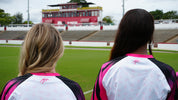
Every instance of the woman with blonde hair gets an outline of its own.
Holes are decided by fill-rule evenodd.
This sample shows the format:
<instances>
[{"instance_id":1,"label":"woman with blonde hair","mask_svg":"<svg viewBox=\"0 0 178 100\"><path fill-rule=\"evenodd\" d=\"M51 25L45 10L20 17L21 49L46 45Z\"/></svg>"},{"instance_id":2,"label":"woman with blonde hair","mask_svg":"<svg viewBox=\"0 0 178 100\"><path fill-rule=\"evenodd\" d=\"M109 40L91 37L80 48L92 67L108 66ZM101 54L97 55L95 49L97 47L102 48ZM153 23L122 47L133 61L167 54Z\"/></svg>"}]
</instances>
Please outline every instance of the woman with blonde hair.
<instances>
[{"instance_id":1,"label":"woman with blonde hair","mask_svg":"<svg viewBox=\"0 0 178 100\"><path fill-rule=\"evenodd\" d=\"M51 25L49 24L42 23L34 26L29 31L26 36L22 47L20 60L19 65L19 77L13 79L8 82L4 88L0 96L1 100L83 100L85 99L82 91L80 86L75 82L64 77L57 73L56 73L55 69L58 59L62 57L64 49L62 39L59 32Z\"/></svg>"}]
</instances>

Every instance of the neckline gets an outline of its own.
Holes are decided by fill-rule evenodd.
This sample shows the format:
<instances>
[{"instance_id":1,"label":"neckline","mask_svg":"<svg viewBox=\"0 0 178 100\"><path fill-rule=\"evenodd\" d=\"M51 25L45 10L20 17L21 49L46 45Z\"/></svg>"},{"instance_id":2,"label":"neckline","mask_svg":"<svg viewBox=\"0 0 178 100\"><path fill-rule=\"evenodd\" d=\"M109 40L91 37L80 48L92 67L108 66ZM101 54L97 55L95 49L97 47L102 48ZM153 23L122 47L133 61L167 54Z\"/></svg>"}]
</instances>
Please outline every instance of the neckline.
<instances>
[{"instance_id":1,"label":"neckline","mask_svg":"<svg viewBox=\"0 0 178 100\"><path fill-rule=\"evenodd\" d=\"M32 75L45 76L60 76L60 74L56 73L31 73Z\"/></svg>"},{"instance_id":2,"label":"neckline","mask_svg":"<svg viewBox=\"0 0 178 100\"><path fill-rule=\"evenodd\" d=\"M125 55L128 56L143 58L155 58L151 55L139 54L138 54L129 53Z\"/></svg>"}]
</instances>

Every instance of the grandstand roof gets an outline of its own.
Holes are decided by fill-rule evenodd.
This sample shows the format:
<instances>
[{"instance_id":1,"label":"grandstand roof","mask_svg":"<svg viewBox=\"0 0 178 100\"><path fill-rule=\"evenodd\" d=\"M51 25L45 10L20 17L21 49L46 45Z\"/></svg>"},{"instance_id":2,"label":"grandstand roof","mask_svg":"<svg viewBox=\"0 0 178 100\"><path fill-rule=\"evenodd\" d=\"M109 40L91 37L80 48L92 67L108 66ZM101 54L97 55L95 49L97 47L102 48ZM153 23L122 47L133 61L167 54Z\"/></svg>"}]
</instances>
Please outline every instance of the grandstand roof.
<instances>
[{"instance_id":1,"label":"grandstand roof","mask_svg":"<svg viewBox=\"0 0 178 100\"><path fill-rule=\"evenodd\" d=\"M69 5L88 5L95 4L91 2L83 3L76 3L72 2L74 3L69 3L59 4L49 5L47 6L54 7L62 6Z\"/></svg>"}]
</instances>

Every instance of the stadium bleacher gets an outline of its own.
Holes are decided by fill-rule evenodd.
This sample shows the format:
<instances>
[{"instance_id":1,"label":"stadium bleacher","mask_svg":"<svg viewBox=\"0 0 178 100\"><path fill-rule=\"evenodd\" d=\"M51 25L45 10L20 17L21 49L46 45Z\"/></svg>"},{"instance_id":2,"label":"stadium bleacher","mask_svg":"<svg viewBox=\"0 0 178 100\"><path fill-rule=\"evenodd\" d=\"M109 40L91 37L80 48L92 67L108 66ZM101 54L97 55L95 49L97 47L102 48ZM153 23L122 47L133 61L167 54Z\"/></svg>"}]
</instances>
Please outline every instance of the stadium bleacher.
<instances>
[{"instance_id":1,"label":"stadium bleacher","mask_svg":"<svg viewBox=\"0 0 178 100\"><path fill-rule=\"evenodd\" d=\"M20 40L24 39L25 35L26 35L27 31L3 31L5 32L1 32L0 37L0 39L11 40Z\"/></svg>"},{"instance_id":2,"label":"stadium bleacher","mask_svg":"<svg viewBox=\"0 0 178 100\"><path fill-rule=\"evenodd\" d=\"M92 34L96 31L64 31L66 32L62 32L62 36L63 40L70 41L79 41L84 38L90 35L91 34Z\"/></svg>"},{"instance_id":3,"label":"stadium bleacher","mask_svg":"<svg viewBox=\"0 0 178 100\"><path fill-rule=\"evenodd\" d=\"M166 41L166 43L178 43L178 34L175 36L174 36Z\"/></svg>"},{"instance_id":4,"label":"stadium bleacher","mask_svg":"<svg viewBox=\"0 0 178 100\"><path fill-rule=\"evenodd\" d=\"M4 33L2 32L4 31L0 31L0 34Z\"/></svg>"},{"instance_id":5,"label":"stadium bleacher","mask_svg":"<svg viewBox=\"0 0 178 100\"><path fill-rule=\"evenodd\" d=\"M82 40L83 41L106 41L104 42L114 41L115 36L116 32L116 30L109 30L107 31L99 31L92 35Z\"/></svg>"},{"instance_id":6,"label":"stadium bleacher","mask_svg":"<svg viewBox=\"0 0 178 100\"><path fill-rule=\"evenodd\" d=\"M178 36L178 29L167 29L165 30L155 30L154 37L154 42L158 43L162 42L160 43L167 43L167 41L174 38L174 36L175 38L177 34ZM175 42L175 41L174 40L174 42Z\"/></svg>"},{"instance_id":7,"label":"stadium bleacher","mask_svg":"<svg viewBox=\"0 0 178 100\"><path fill-rule=\"evenodd\" d=\"M90 30L92 31L86 30L88 31L63 31L61 34L62 38L64 39L62 40L69 41L100 41L107 42L114 41L115 36L116 32L116 30L106 30L98 31L94 31ZM155 30L154 37L154 42L157 43L178 43L178 29L160 29L158 30L159 29ZM0 39L3 40L3 39L6 40L23 40L27 32L28 31L5 31L0 33Z\"/></svg>"}]
</instances>

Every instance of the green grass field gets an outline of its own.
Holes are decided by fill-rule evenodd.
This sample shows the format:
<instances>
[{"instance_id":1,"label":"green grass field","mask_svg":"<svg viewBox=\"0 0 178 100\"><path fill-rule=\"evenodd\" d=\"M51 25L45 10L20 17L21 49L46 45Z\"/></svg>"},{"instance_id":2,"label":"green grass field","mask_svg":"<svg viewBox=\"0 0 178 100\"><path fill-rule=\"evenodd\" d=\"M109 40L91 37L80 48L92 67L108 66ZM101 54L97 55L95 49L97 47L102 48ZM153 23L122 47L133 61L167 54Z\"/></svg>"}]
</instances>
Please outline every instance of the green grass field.
<instances>
[{"instance_id":1,"label":"green grass field","mask_svg":"<svg viewBox=\"0 0 178 100\"><path fill-rule=\"evenodd\" d=\"M82 89L84 92L92 89L94 85L98 72L102 64L108 60L109 55L110 51L102 50L82 50L66 49L63 57L58 61L57 68L57 72L66 77L75 81L79 83L82 88ZM18 47L0 47L0 91L1 91L7 81L17 76L18 72L18 64L20 48ZM177 71L178 71L178 53L174 52L175 53L153 53L155 58L166 63L170 65ZM86 100L90 100L91 94L92 93L85 94Z\"/></svg>"}]
</instances>

